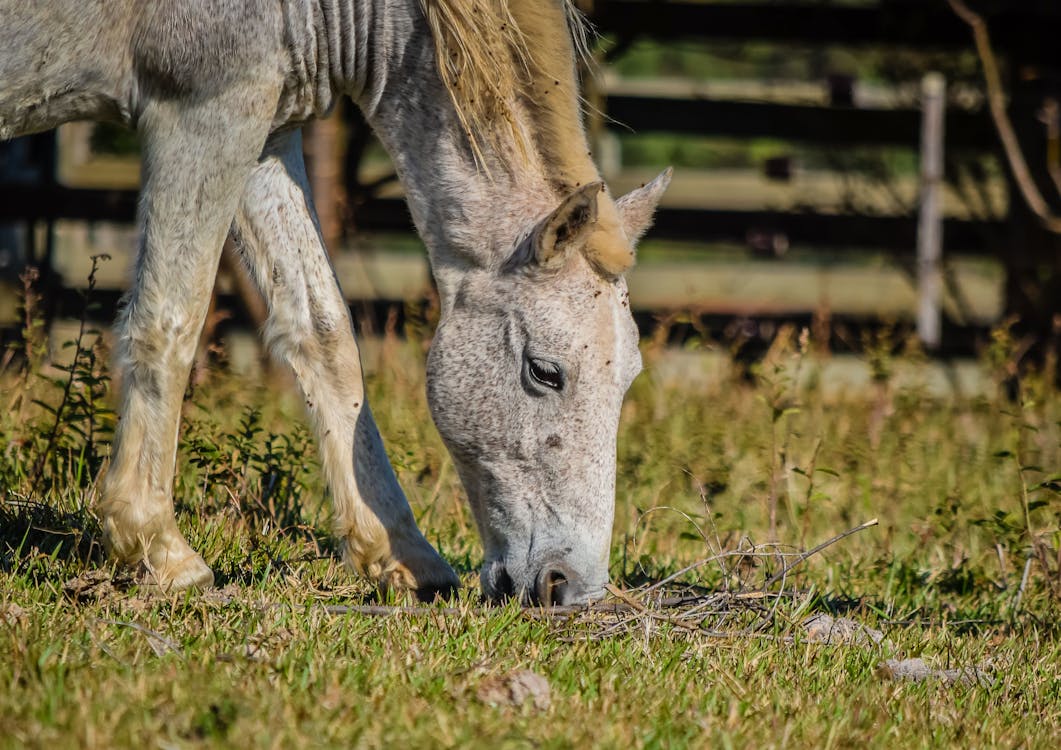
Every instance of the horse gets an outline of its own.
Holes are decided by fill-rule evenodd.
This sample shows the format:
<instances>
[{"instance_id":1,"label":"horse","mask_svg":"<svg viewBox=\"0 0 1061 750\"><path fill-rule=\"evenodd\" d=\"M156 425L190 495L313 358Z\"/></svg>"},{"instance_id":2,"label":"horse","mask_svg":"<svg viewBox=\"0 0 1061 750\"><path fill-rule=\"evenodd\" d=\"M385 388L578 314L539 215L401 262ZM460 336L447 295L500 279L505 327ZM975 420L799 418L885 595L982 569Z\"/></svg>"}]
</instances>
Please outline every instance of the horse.
<instances>
[{"instance_id":1,"label":"horse","mask_svg":"<svg viewBox=\"0 0 1061 750\"><path fill-rule=\"evenodd\" d=\"M96 508L111 558L143 571L143 584L171 591L212 586L214 574L177 528L172 497L180 408L224 242L230 236L269 308L262 334L273 356L292 369L316 435L343 561L386 588L412 590L423 599L453 592L460 579L421 533L389 462L367 401L350 315L322 241L301 155L300 125L328 113L342 94L353 98L393 159L437 284L442 314L427 359L428 406L465 488L484 547L480 590L489 601L510 597L544 605L583 603L601 596L606 583L615 499L616 439L621 402L641 363L625 279L670 173L620 198L612 198L591 159L581 119L576 66L582 23L568 0L111 0L107 2L0 0L0 139L52 128L74 119L112 120L137 129L142 144L142 186L137 215L139 238L132 283L117 319L116 365L121 374L120 418Z\"/></svg>"}]
</instances>

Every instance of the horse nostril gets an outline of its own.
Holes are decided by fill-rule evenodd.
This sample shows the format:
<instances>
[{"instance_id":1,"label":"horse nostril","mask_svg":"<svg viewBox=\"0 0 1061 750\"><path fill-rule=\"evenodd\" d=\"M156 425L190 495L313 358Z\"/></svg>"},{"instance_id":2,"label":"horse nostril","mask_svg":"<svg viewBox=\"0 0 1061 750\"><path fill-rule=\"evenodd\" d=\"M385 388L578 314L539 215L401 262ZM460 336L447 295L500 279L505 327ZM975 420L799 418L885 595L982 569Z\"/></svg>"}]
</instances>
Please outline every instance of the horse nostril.
<instances>
[{"instance_id":1,"label":"horse nostril","mask_svg":"<svg viewBox=\"0 0 1061 750\"><path fill-rule=\"evenodd\" d=\"M506 568L502 566L498 566L495 570L493 578L493 586L495 598L499 599L511 597L515 594L515 587L513 581Z\"/></svg>"},{"instance_id":2,"label":"horse nostril","mask_svg":"<svg viewBox=\"0 0 1061 750\"><path fill-rule=\"evenodd\" d=\"M545 567L539 575L536 588L538 602L543 606L563 605L566 601L569 584L569 575L567 570L560 565Z\"/></svg>"}]
</instances>

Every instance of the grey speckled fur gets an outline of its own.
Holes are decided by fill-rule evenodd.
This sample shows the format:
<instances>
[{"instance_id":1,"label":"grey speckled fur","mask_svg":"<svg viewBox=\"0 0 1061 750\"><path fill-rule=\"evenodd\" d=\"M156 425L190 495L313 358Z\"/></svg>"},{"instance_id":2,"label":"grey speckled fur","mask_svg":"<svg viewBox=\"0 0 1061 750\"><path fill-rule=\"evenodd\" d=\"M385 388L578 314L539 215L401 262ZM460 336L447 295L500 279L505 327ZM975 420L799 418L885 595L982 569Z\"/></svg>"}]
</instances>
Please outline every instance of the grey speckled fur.
<instances>
[{"instance_id":1,"label":"grey speckled fur","mask_svg":"<svg viewBox=\"0 0 1061 750\"><path fill-rule=\"evenodd\" d=\"M521 160L501 143L477 167L434 65L433 43L417 0L196 0L165 2L130 0L0 0L0 138L46 129L73 119L111 119L138 128L143 144L143 187L138 219L141 238L133 285L120 319L121 420L99 504L109 550L121 561L144 564L151 582L166 589L210 585L213 574L176 528L171 497L180 404L225 237L231 231L271 309L264 335L276 357L292 366L320 441L323 469L334 494L336 531L349 565L386 585L429 593L457 585L456 575L419 532L389 463L365 399L359 357L348 314L320 237L301 158L298 124L326 113L343 93L353 97L392 154L440 287L443 315L427 365L431 413L461 472L485 546L482 586L489 597L509 593L561 602L583 601L599 594L605 581L614 504L615 438L622 395L641 366L623 278L602 272L586 249L591 234L628 248L646 229L669 175L616 202L596 183L564 196L540 154ZM524 128L535 132L533 109L514 104ZM581 130L569 134L572 153L585 151Z\"/></svg>"}]
</instances>

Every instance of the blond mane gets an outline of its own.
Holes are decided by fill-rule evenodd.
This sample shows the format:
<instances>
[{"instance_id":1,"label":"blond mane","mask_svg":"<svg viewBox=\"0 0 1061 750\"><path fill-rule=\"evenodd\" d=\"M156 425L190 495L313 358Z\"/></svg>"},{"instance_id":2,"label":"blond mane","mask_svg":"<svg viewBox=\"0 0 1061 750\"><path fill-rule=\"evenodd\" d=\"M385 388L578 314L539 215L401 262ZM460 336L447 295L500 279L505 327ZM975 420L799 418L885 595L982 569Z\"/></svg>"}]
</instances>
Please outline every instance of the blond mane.
<instances>
[{"instance_id":1,"label":"blond mane","mask_svg":"<svg viewBox=\"0 0 1061 750\"><path fill-rule=\"evenodd\" d=\"M508 0L419 0L434 40L436 63L440 77L453 103L458 119L475 157L481 167L486 168L482 147L486 144L495 145L502 132L514 141L520 154L525 155L527 144L512 107L529 78L529 51L522 31L510 12Z\"/></svg>"},{"instance_id":2,"label":"blond mane","mask_svg":"<svg viewBox=\"0 0 1061 750\"><path fill-rule=\"evenodd\" d=\"M562 197L581 186L601 179L589 153L583 126L576 69L577 57L586 55L586 25L570 0L419 0L434 39L437 68L477 163L488 173L483 147L498 147L506 140L514 144L517 155L524 159L536 150L556 193ZM591 259L601 270L618 275L632 264L633 256L622 232L613 200L602 196L598 231L586 247ZM518 101L534 119L530 134L520 124L515 108Z\"/></svg>"}]
</instances>

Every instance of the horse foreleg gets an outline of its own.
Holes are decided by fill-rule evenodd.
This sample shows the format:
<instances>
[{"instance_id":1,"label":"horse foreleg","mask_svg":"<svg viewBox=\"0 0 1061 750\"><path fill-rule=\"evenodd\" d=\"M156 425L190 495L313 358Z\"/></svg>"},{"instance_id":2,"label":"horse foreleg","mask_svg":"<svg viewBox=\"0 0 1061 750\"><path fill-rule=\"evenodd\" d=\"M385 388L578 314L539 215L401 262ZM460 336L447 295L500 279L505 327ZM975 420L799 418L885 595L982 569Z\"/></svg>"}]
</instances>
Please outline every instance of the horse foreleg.
<instances>
[{"instance_id":1,"label":"horse foreleg","mask_svg":"<svg viewBox=\"0 0 1061 750\"><path fill-rule=\"evenodd\" d=\"M143 186L139 213L140 241L134 284L119 321L118 361L122 378L121 416L98 510L102 518L106 546L122 563L145 563L150 575L146 581L170 590L212 584L212 571L179 533L173 512L172 488L181 403L210 298L222 245L235 213L239 195L265 141L279 85L252 84L229 96L192 100L171 99L147 102L138 122L143 138Z\"/></svg>"},{"instance_id":2,"label":"horse foreleg","mask_svg":"<svg viewBox=\"0 0 1061 750\"><path fill-rule=\"evenodd\" d=\"M354 338L348 310L321 238L302 160L300 134L277 135L250 176L237 216L237 243L270 307L264 335L275 357L292 366L320 444L323 471L333 493L335 530L341 542L345 562L356 570L391 588L414 588L423 599L454 588L459 582L452 570L421 534L390 464L366 400L358 349Z\"/></svg>"}]
</instances>

